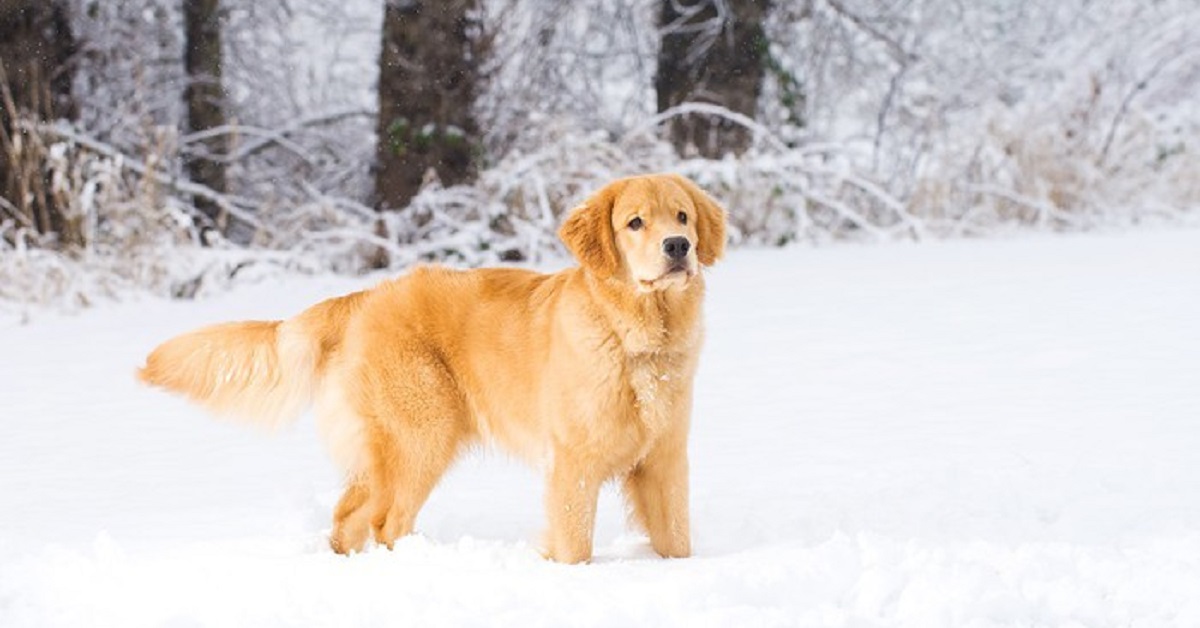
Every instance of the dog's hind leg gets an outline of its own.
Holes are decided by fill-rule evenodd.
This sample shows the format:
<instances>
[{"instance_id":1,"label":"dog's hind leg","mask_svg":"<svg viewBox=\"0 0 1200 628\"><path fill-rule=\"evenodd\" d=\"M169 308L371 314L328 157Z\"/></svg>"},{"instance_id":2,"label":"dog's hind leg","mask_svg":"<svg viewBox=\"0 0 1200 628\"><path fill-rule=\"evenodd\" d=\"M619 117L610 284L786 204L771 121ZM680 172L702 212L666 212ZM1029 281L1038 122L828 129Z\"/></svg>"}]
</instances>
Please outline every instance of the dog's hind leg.
<instances>
[{"instance_id":1,"label":"dog's hind leg","mask_svg":"<svg viewBox=\"0 0 1200 628\"><path fill-rule=\"evenodd\" d=\"M379 409L386 410L386 420L377 423L374 457L372 523L376 541L390 548L395 540L412 532L417 514L442 476L456 458L468 436L466 405L450 373L436 356L419 353L405 358L403 375L387 378L390 384L383 393Z\"/></svg>"},{"instance_id":2,"label":"dog's hind leg","mask_svg":"<svg viewBox=\"0 0 1200 628\"><path fill-rule=\"evenodd\" d=\"M359 475L351 478L340 500L335 509L330 543L331 549L340 554L347 554L353 551L361 551L369 535L371 510L368 506L370 494L369 483L363 476Z\"/></svg>"},{"instance_id":3,"label":"dog's hind leg","mask_svg":"<svg viewBox=\"0 0 1200 628\"><path fill-rule=\"evenodd\" d=\"M346 473L347 483L345 490L334 511L330 545L335 552L343 554L362 550L369 537L372 511L370 507L372 462L371 451L368 446L367 421L359 411L354 389L346 385L346 373L336 369L324 382L316 398L315 412L318 430L331 458Z\"/></svg>"}]
</instances>

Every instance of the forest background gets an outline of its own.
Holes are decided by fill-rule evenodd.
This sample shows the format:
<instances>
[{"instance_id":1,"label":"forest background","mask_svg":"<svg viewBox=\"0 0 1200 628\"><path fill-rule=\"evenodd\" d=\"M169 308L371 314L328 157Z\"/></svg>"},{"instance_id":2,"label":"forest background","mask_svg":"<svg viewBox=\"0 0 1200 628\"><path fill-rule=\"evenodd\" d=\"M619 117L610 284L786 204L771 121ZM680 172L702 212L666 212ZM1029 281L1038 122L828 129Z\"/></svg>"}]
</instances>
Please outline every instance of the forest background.
<instances>
[{"instance_id":1,"label":"forest background","mask_svg":"<svg viewBox=\"0 0 1200 628\"><path fill-rule=\"evenodd\" d=\"M986 0L383 0L126 0L0 0L0 310L71 309L140 292L187 299L243 281L292 272L361 272L434 259L467 266L503 262L535 264L564 255L554 235L560 216L611 178L648 171L675 171L691 176L728 207L734 246L995 236L1023 230L1077 231L1197 222L1200 192L1200 17L1193 0Z\"/></svg>"}]
</instances>

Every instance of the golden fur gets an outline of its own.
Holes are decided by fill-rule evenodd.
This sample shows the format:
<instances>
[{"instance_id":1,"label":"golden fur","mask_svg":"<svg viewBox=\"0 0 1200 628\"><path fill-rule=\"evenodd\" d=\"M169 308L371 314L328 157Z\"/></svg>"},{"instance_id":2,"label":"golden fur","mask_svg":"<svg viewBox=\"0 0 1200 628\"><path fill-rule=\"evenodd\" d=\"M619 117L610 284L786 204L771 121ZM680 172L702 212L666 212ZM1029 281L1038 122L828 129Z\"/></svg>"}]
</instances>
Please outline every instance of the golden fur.
<instances>
[{"instance_id":1,"label":"golden fur","mask_svg":"<svg viewBox=\"0 0 1200 628\"><path fill-rule=\"evenodd\" d=\"M412 531L415 517L442 474L465 447L476 442L493 443L545 469L546 555L564 563L590 559L597 495L603 482L620 479L634 520L647 531L655 552L668 557L689 556L687 442L693 377L702 340L701 307L704 288L701 266L713 264L724 252L724 211L693 183L676 175L649 175L618 180L606 186L570 214L559 234L582 266L551 274L512 269L452 270L426 266L365 291L325 301L286 321L225 323L182 335L155 348L138 374L143 382L180 393L213 411L268 425L286 423L314 404L319 427L335 461L347 471L348 485L335 511L330 545L341 554L362 549L369 536L386 545ZM686 255L668 256L667 238L687 239Z\"/></svg>"}]
</instances>

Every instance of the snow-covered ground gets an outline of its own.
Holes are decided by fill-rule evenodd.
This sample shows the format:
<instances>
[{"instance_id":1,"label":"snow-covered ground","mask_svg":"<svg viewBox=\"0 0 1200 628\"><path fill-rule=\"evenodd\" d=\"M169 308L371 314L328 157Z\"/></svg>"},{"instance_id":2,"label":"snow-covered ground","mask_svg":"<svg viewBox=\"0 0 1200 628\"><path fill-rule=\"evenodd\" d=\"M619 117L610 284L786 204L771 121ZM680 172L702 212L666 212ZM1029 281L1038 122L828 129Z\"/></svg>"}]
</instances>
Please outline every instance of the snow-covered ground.
<instances>
[{"instance_id":1,"label":"snow-covered ground","mask_svg":"<svg viewBox=\"0 0 1200 628\"><path fill-rule=\"evenodd\" d=\"M652 556L642 538L625 532L620 501L613 491L603 495L593 564L563 567L538 558L541 486L535 473L497 454L465 459L436 492L418 520L419 535L348 558L331 554L323 540L340 484L307 419L294 429L273 436L210 419L184 402L134 385L133 370L150 347L176 332L223 319L281 317L365 282L333 278L287 279L195 303L145 301L0 328L0 626L711 626L1200 626L1200 230L1134 234L864 247L736 251L710 274L709 339L699 376L692 442L694 559L665 561Z\"/></svg>"}]
</instances>

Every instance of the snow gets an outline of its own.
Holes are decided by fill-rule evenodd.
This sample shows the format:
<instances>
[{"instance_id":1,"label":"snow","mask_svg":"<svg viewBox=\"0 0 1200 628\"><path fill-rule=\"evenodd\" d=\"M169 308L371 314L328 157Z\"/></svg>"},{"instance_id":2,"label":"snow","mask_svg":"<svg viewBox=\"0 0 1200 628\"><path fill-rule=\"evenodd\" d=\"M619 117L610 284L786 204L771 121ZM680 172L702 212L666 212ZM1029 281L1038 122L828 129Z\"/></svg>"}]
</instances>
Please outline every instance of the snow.
<instances>
[{"instance_id":1,"label":"snow","mask_svg":"<svg viewBox=\"0 0 1200 628\"><path fill-rule=\"evenodd\" d=\"M475 455L463 461L435 492L411 538L347 558L329 552L324 541L340 481L323 453L311 420L274 436L211 419L182 401L135 385L131 374L149 348L172 334L223 319L284 317L317 300L373 281L326 277L272 280L200 302L140 301L0 329L0 626L678 626L1200 626L1200 258L1200 230L782 250L737 250L710 273L707 346L698 378L692 444L694 558L668 561L653 556L642 536L625 531L619 496L603 494L594 562L564 567L539 558L541 484L534 472L499 454Z\"/></svg>"}]
</instances>

